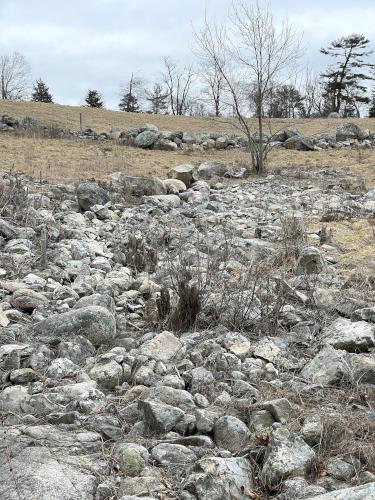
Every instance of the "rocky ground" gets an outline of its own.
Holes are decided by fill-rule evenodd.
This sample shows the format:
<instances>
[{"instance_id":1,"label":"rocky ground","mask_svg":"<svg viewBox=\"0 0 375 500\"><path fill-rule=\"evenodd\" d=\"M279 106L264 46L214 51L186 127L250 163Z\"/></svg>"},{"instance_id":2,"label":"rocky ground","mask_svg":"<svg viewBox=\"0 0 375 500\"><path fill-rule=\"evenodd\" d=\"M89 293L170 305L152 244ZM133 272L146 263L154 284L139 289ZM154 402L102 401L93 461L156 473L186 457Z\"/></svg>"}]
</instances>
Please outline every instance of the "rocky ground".
<instances>
[{"instance_id":1,"label":"rocky ground","mask_svg":"<svg viewBox=\"0 0 375 500\"><path fill-rule=\"evenodd\" d=\"M114 175L106 184L51 185L4 173L0 183L0 420L0 498L4 500L175 499L187 500L264 499L368 500L375 497L375 306L374 254L370 255L365 269L348 265L329 228L333 221L355 218L371 222L375 211L375 192L351 185L332 169L290 176L283 172L258 178L234 180L244 172L230 171L231 181L218 177L229 173L221 164L203 163L198 169L185 165L175 168L167 181Z\"/></svg>"}]
</instances>

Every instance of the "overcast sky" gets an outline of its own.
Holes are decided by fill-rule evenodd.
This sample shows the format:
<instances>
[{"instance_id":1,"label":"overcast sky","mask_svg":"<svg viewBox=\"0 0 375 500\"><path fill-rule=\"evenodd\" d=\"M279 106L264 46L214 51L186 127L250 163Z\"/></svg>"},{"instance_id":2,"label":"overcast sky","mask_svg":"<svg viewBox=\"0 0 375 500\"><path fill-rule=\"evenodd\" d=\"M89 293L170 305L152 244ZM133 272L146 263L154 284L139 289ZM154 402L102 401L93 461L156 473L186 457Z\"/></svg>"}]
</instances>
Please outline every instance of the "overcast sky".
<instances>
[{"instance_id":1,"label":"overcast sky","mask_svg":"<svg viewBox=\"0 0 375 500\"><path fill-rule=\"evenodd\" d=\"M183 64L192 61L192 27L201 25L206 10L209 18L221 22L227 22L231 0L6 0L0 0L0 54L17 51L23 54L31 66L33 78L42 78L50 88L56 102L74 105L82 104L88 88L101 90L107 107L117 108L120 82L125 82L132 71L142 75L146 81L152 82L162 68L161 58L169 55ZM340 36L358 32L366 35L375 44L375 0L270 0L276 19L288 15L290 22L303 31L306 48L306 62L319 71L329 62L327 57L319 54L320 47Z\"/></svg>"}]
</instances>

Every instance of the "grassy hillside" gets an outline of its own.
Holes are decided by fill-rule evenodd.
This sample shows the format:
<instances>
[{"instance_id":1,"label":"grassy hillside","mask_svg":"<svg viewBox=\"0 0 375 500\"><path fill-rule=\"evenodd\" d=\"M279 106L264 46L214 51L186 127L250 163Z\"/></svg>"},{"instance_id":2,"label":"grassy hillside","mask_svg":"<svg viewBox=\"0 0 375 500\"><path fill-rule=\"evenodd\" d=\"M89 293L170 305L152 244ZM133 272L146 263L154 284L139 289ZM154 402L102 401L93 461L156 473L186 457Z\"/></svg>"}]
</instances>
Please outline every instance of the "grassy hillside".
<instances>
[{"instance_id":1,"label":"grassy hillside","mask_svg":"<svg viewBox=\"0 0 375 500\"><path fill-rule=\"evenodd\" d=\"M29 116L47 124L53 124L75 130L79 130L79 116L82 112L84 127L90 127L97 131L107 131L114 126L124 130L134 127L139 127L151 122L163 130L181 130L196 133L207 131L222 131L228 133L235 133L236 129L231 124L231 120L197 117L162 115L153 115L142 113L128 113L116 111L42 103L8 101L0 100L0 114L7 114L20 118ZM290 126L295 126L308 135L312 135L335 130L339 123L348 120L334 119L272 119L271 126L273 131ZM361 127L375 130L375 119L362 119L350 120L358 122Z\"/></svg>"}]
</instances>

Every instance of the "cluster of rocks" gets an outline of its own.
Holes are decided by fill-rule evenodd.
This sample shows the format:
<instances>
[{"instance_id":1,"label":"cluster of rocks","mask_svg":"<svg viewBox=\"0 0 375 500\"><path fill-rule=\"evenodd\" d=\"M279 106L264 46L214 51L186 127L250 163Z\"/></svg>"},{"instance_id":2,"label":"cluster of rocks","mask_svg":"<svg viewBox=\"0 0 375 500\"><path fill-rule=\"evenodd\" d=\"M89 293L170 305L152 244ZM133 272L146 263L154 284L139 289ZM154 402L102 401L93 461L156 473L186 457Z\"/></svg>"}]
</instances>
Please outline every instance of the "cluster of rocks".
<instances>
[{"instance_id":1,"label":"cluster of rocks","mask_svg":"<svg viewBox=\"0 0 375 500\"><path fill-rule=\"evenodd\" d=\"M175 151L179 150L190 151L218 150L247 147L249 142L244 135L229 135L218 132L207 132L196 134L185 131L174 132L165 130L161 131L153 124L148 124L140 128L134 128L124 131L114 127L108 132L99 133L90 128L78 132L63 128L38 125L37 121L28 117L21 121L4 114L0 119L0 131L11 131L21 128L25 129L39 127L40 133L65 138L76 138L102 141L115 140L122 144L129 145L140 148L168 151ZM270 143L271 147L282 147L287 149L305 151L318 151L323 149L348 147L365 148L375 147L375 135L368 130L364 130L354 123L348 122L338 126L336 132L330 133L326 132L312 136L305 136L296 127L288 127L273 134L264 134L264 141ZM256 131L252 138L255 142L259 141L259 135Z\"/></svg>"},{"instance_id":2,"label":"cluster of rocks","mask_svg":"<svg viewBox=\"0 0 375 500\"><path fill-rule=\"evenodd\" d=\"M2 199L12 192L0 216L0 499L28 498L69 500L146 499L212 500L256 498L342 500L366 500L375 496L375 476L371 446L356 453L354 444L363 437L350 423L354 418L369 432L375 421L371 397L375 388L375 292L371 286L361 298L337 269L341 259L335 252L334 242L321 244L320 233L311 234L299 250L293 268L282 277L280 263L272 277L285 292L273 330L269 322L259 334L266 305L271 309L278 296L260 294L250 282L224 301L223 284L247 274L251 262L275 262L283 240L286 213L292 222L308 216L318 221L327 206L371 218L375 210L375 190L354 195L340 186L339 175L330 169L288 181L275 175L227 186L218 178L226 173L225 165L203 164L197 168L186 164L172 169L167 180L112 175L111 188L92 182L70 185L49 185L23 178L22 185L28 200L26 218L14 206L13 178L9 175L1 176ZM211 255L217 255L227 241L230 230L230 249L204 290L201 315L215 307L217 322L184 331L172 331L154 320L162 292L167 288L172 304L178 298L173 280L196 284ZM338 431L335 442L325 441L327 457L320 463L327 419L333 420ZM191 276L171 275L174 263L183 258ZM231 328L234 315L250 316L248 329ZM348 407L339 400L353 389L358 398ZM135 204L126 202L128 193L139 199ZM258 296L245 300L255 289ZM349 421L341 420L343 410Z\"/></svg>"}]
</instances>

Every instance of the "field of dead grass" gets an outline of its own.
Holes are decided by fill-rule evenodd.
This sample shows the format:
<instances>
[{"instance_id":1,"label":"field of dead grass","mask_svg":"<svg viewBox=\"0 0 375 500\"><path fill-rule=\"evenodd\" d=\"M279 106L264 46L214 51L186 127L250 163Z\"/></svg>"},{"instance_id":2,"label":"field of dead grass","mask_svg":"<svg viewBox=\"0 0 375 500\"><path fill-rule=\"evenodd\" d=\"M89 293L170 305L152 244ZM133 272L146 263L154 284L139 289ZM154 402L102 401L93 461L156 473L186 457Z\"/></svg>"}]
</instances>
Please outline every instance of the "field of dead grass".
<instances>
[{"instance_id":1,"label":"field of dead grass","mask_svg":"<svg viewBox=\"0 0 375 500\"><path fill-rule=\"evenodd\" d=\"M181 151L173 152L146 150L119 145L114 142L103 143L83 140L68 140L19 137L3 133L0 137L0 171L19 171L34 177L46 179L51 182L76 182L80 180L93 178L103 180L111 173L121 171L129 175L152 175L166 178L171 167L185 163L191 163L195 165L207 160L222 161L228 165L249 164L249 155L243 150L229 150L185 153ZM305 152L277 149L270 153L270 170L278 168L290 168L297 176L300 171L324 168L333 168L345 173L363 177L368 187L375 186L375 150L358 151L350 149L332 150L325 150L318 152Z\"/></svg>"},{"instance_id":2,"label":"field of dead grass","mask_svg":"<svg viewBox=\"0 0 375 500\"><path fill-rule=\"evenodd\" d=\"M185 131L196 133L207 131L221 131L225 133L236 133L236 129L231 124L231 120L226 120L213 118L165 115L153 115L141 113L128 113L117 111L43 103L23 102L0 100L0 114L8 114L17 118L32 117L45 124L51 124L78 131L80 126L79 115L82 113L84 127L89 127L98 132L109 131L113 126L124 130L134 127L140 127L147 123L153 123L162 130ZM312 135L335 130L339 123L346 121L341 119L273 119L270 123L273 132L289 126L295 126L307 135ZM375 131L375 120L367 118L349 120L357 122L362 128L366 128Z\"/></svg>"}]
</instances>

